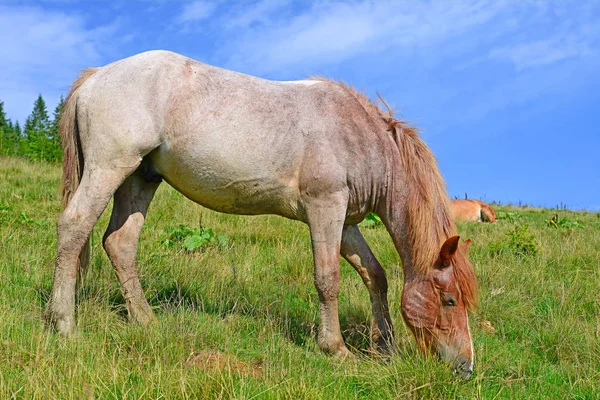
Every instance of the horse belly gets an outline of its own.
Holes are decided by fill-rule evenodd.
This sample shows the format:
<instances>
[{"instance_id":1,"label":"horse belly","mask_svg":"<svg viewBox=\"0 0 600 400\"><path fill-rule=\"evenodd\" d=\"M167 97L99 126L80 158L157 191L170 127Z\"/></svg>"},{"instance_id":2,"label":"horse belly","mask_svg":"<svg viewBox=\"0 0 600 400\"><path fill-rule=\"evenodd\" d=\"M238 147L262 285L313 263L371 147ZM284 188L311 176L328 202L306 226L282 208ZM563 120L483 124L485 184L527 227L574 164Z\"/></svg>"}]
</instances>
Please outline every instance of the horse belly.
<instances>
[{"instance_id":1,"label":"horse belly","mask_svg":"<svg viewBox=\"0 0 600 400\"><path fill-rule=\"evenodd\" d=\"M222 159L211 157L194 157L189 154L185 157L175 157L159 152L151 157L153 162L161 176L172 186L191 200L203 206L219 212L248 215L275 214L294 219L298 219L298 194L297 179L291 174L274 174L270 171L260 167L246 168L247 160Z\"/></svg>"}]
</instances>

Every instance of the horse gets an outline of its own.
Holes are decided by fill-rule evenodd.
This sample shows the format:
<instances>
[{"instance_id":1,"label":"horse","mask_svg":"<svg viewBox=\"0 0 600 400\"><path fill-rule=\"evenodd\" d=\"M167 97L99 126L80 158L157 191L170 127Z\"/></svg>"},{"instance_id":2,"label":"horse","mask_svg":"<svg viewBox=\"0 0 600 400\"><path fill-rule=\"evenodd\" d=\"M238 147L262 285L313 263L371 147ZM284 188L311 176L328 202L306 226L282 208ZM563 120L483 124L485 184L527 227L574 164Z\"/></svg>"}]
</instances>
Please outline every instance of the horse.
<instances>
[{"instance_id":1,"label":"horse","mask_svg":"<svg viewBox=\"0 0 600 400\"><path fill-rule=\"evenodd\" d=\"M479 200L457 199L451 200L452 213L455 220L477 222L485 222L496 223L496 215L494 210L491 206L484 202Z\"/></svg>"},{"instance_id":2,"label":"horse","mask_svg":"<svg viewBox=\"0 0 600 400\"><path fill-rule=\"evenodd\" d=\"M64 148L62 194L64 209L58 219L57 253L52 290L45 314L47 325L67 337L75 332L75 293L89 259L89 234L113 196L113 211L102 242L120 283L130 321L145 325L155 318L142 290L135 267L138 240L152 197L163 180L194 202L215 211L245 215L274 214L308 224L314 262L314 281L319 299L320 321L317 338L320 350L342 359L353 356L342 339L338 314L338 296L340 288L340 255L360 274L369 293L373 316L372 347L388 358L392 353L394 333L387 296L387 276L356 225L370 212L379 214L402 260L405 277L400 311L423 351L448 362L466 379L472 374L474 356L467 311L475 307L477 287L475 276L466 254L470 241L461 242L452 219L447 193L434 156L413 127L394 117L392 112L344 83L318 78L295 81L271 81L211 66L172 52L151 50L99 68L86 69L75 81L66 100L60 122L61 141Z\"/></svg>"}]
</instances>

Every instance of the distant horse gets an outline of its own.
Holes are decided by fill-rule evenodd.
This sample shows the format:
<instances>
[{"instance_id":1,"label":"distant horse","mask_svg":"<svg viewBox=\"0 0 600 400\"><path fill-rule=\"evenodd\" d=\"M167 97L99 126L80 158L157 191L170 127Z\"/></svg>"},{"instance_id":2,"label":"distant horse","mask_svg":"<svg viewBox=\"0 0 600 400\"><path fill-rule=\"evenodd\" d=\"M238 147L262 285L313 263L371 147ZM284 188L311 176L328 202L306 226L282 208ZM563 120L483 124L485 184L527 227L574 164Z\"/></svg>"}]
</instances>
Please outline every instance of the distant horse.
<instances>
[{"instance_id":1,"label":"distant horse","mask_svg":"<svg viewBox=\"0 0 600 400\"><path fill-rule=\"evenodd\" d=\"M451 201L451 207L454 220L478 222L487 222L496 223L496 215L494 209L485 202L478 200L468 200L456 199Z\"/></svg>"},{"instance_id":2,"label":"distant horse","mask_svg":"<svg viewBox=\"0 0 600 400\"><path fill-rule=\"evenodd\" d=\"M75 82L67 98L59 127L64 148L63 200L66 207L58 219L58 246L52 293L45 319L62 334L69 335L75 330L75 294L78 276L86 265L89 234L113 195L115 204L103 244L120 281L130 320L145 324L154 318L142 290L135 267L138 240L148 207L162 179L196 203L221 212L251 215L273 213L309 224L314 260L314 279L320 302L319 348L344 359L350 354L341 335L338 314L338 295L340 287L340 254L357 270L369 292L374 318L373 345L385 354L391 350L393 330L388 307L386 275L356 226L370 211L379 214L402 259L404 270L402 314L422 349L434 353L454 364L459 373L467 378L472 372L473 350L466 311L476 303L476 280L466 254L469 241L460 244L450 212L448 197L434 157L414 129L394 117L348 86L323 79L283 82L270 81L214 67L171 52L151 51L83 72Z\"/></svg>"}]
</instances>

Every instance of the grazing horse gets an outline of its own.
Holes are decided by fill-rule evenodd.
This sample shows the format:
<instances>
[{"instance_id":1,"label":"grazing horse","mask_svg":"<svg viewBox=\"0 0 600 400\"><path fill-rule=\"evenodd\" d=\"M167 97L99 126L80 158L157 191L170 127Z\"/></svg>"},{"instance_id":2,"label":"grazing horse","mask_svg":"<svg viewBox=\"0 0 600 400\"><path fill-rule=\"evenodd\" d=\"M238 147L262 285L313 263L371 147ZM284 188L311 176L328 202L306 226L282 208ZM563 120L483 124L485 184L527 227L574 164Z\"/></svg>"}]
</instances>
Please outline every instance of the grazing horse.
<instances>
[{"instance_id":1,"label":"grazing horse","mask_svg":"<svg viewBox=\"0 0 600 400\"><path fill-rule=\"evenodd\" d=\"M491 206L484 202L479 200L456 199L451 201L452 214L455 220L477 222L485 222L496 223L496 215L494 210Z\"/></svg>"},{"instance_id":2,"label":"grazing horse","mask_svg":"<svg viewBox=\"0 0 600 400\"><path fill-rule=\"evenodd\" d=\"M171 52L151 51L83 72L75 82L66 100L59 128L64 149L63 200L65 207L59 218L57 252L52 293L46 312L46 321L62 334L69 335L75 330L75 295L78 277L87 261L87 242L92 229L113 195L115 207L102 242L113 266L125 298L129 319L144 324L154 318L134 268L139 236L151 200L162 179L196 203L221 212L250 215L275 214L308 224L314 259L314 280L319 297L320 317L318 344L323 351L342 358L351 355L343 342L338 317L338 295L340 287L340 254L355 268L369 291L374 321L373 346L389 354L394 334L388 306L386 274L356 226L370 211L379 214L404 264L404 287L401 304L402 315L422 348L453 364L463 378L472 374L473 350L466 311L476 303L476 279L466 255L468 241L460 244L450 212L448 197L434 157L415 130L346 85L323 79L282 82L270 81L210 66Z\"/></svg>"}]
</instances>

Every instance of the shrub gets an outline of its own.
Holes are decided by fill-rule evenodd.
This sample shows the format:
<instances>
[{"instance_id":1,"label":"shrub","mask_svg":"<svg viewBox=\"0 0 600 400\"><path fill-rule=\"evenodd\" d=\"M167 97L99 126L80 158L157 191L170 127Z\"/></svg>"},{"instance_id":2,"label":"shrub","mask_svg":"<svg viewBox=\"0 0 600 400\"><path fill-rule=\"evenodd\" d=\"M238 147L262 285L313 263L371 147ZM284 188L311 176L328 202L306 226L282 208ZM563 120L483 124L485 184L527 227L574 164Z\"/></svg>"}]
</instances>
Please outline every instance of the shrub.
<instances>
[{"instance_id":1,"label":"shrub","mask_svg":"<svg viewBox=\"0 0 600 400\"><path fill-rule=\"evenodd\" d=\"M505 221L510 223L514 223L518 221L520 218L519 214L514 212L503 212L499 211L498 213L497 211L496 219L499 221Z\"/></svg>"},{"instance_id":2,"label":"shrub","mask_svg":"<svg viewBox=\"0 0 600 400\"><path fill-rule=\"evenodd\" d=\"M532 256L536 255L538 251L538 247L535 235L529 231L528 225L520 225L508 231L503 239L498 242L491 242L489 248L493 254L513 254L519 256Z\"/></svg>"}]
</instances>

